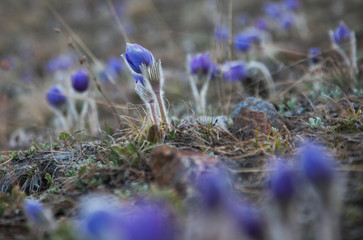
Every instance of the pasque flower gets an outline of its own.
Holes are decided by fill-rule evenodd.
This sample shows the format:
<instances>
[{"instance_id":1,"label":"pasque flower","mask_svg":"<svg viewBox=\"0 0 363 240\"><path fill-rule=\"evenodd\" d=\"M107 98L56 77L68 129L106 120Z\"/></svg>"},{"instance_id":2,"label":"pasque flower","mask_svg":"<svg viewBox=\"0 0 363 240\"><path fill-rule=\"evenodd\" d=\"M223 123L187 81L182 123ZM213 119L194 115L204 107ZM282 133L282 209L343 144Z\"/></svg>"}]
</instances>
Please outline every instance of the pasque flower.
<instances>
[{"instance_id":1,"label":"pasque flower","mask_svg":"<svg viewBox=\"0 0 363 240\"><path fill-rule=\"evenodd\" d=\"M321 146L310 144L306 144L301 151L301 158L302 168L303 172L306 177L314 186L319 187L328 187L332 183L334 176L334 163L332 158L328 154Z\"/></svg>"},{"instance_id":2,"label":"pasque flower","mask_svg":"<svg viewBox=\"0 0 363 240\"><path fill-rule=\"evenodd\" d=\"M334 32L333 35L333 40L334 40L336 44L341 45L347 43L349 43L351 39L352 35L352 34L348 27L342 22L341 22Z\"/></svg>"},{"instance_id":3,"label":"pasque flower","mask_svg":"<svg viewBox=\"0 0 363 240\"><path fill-rule=\"evenodd\" d=\"M29 198L25 200L24 205L24 211L26 216L30 223L39 228L42 228L46 230L53 230L55 226L55 224L54 220L50 211L44 207L41 203L36 200Z\"/></svg>"},{"instance_id":4,"label":"pasque flower","mask_svg":"<svg viewBox=\"0 0 363 240\"><path fill-rule=\"evenodd\" d=\"M285 7L289 10L295 11L298 10L299 6L299 1L297 0L284 0L283 3Z\"/></svg>"},{"instance_id":5,"label":"pasque flower","mask_svg":"<svg viewBox=\"0 0 363 240\"><path fill-rule=\"evenodd\" d=\"M270 181L271 187L270 186L271 193L275 200L276 200L281 203L287 203L291 202L297 191L297 186L296 171L295 171L290 167L280 162L276 164L276 170L272 173L270 177Z\"/></svg>"},{"instance_id":6,"label":"pasque flower","mask_svg":"<svg viewBox=\"0 0 363 240\"><path fill-rule=\"evenodd\" d=\"M135 80L135 82L136 84L140 82L143 86L145 86L144 79L142 75L134 73L132 73L132 75Z\"/></svg>"},{"instance_id":7,"label":"pasque flower","mask_svg":"<svg viewBox=\"0 0 363 240\"><path fill-rule=\"evenodd\" d=\"M204 52L206 53L201 53L196 55L191 58L190 63L190 70L192 74L197 74L199 73L204 74L208 74L211 70L213 67L213 63L210 56L209 52Z\"/></svg>"},{"instance_id":8,"label":"pasque flower","mask_svg":"<svg viewBox=\"0 0 363 240\"><path fill-rule=\"evenodd\" d=\"M314 48L310 48L309 51L309 57L312 64L316 64L320 62L319 56L321 52L319 48L313 47Z\"/></svg>"},{"instance_id":9,"label":"pasque flower","mask_svg":"<svg viewBox=\"0 0 363 240\"><path fill-rule=\"evenodd\" d=\"M234 41L234 45L235 47L238 51L245 52L249 50L254 42L254 38L253 37L242 32L236 36L235 35Z\"/></svg>"},{"instance_id":10,"label":"pasque flower","mask_svg":"<svg viewBox=\"0 0 363 240\"><path fill-rule=\"evenodd\" d=\"M86 71L84 70L80 70L72 74L71 79L72 83L72 87L78 92L83 92L87 90L89 85L89 77Z\"/></svg>"},{"instance_id":11,"label":"pasque flower","mask_svg":"<svg viewBox=\"0 0 363 240\"><path fill-rule=\"evenodd\" d=\"M74 61L74 56L71 54L63 54L49 60L46 65L46 68L48 72L53 73L59 70L65 70L69 69L72 65Z\"/></svg>"},{"instance_id":12,"label":"pasque flower","mask_svg":"<svg viewBox=\"0 0 363 240\"><path fill-rule=\"evenodd\" d=\"M272 2L270 2L266 4L265 3L264 10L266 14L266 15L272 18L276 18L280 16L282 12L283 8L280 4Z\"/></svg>"},{"instance_id":13,"label":"pasque flower","mask_svg":"<svg viewBox=\"0 0 363 240\"><path fill-rule=\"evenodd\" d=\"M46 98L49 104L54 107L58 107L62 105L66 102L66 98L62 90L59 88L55 86L54 86L50 88L46 94Z\"/></svg>"},{"instance_id":14,"label":"pasque flower","mask_svg":"<svg viewBox=\"0 0 363 240\"><path fill-rule=\"evenodd\" d=\"M133 72L140 74L142 73L140 66L143 65L149 66L153 64L154 60L154 58L151 52L145 48L137 44L133 44L127 43L126 46L126 53L122 54L122 55Z\"/></svg>"},{"instance_id":15,"label":"pasque flower","mask_svg":"<svg viewBox=\"0 0 363 240\"><path fill-rule=\"evenodd\" d=\"M223 70L224 78L225 80L234 82L240 80L242 80L247 77L248 73L247 69L244 63L240 61L235 61L237 62L230 62L225 64L223 68L225 68Z\"/></svg>"}]
</instances>

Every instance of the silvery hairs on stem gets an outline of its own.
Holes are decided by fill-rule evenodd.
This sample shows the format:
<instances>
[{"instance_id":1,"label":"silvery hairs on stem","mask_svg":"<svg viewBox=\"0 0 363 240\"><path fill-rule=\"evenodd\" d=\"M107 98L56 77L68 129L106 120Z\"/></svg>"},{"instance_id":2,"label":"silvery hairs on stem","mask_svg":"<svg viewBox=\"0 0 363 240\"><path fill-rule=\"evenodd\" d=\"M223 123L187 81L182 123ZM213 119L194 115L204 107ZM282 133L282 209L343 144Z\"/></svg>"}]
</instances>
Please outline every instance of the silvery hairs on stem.
<instances>
[{"instance_id":1,"label":"silvery hairs on stem","mask_svg":"<svg viewBox=\"0 0 363 240\"><path fill-rule=\"evenodd\" d=\"M140 97L145 103L147 107L149 113L152 117L153 123L159 125L160 123L160 112L157 107L158 105L155 94L151 89L150 87L146 87L141 84L142 83L137 83L135 87L135 90Z\"/></svg>"},{"instance_id":2,"label":"silvery hairs on stem","mask_svg":"<svg viewBox=\"0 0 363 240\"><path fill-rule=\"evenodd\" d=\"M159 60L155 62L148 66L144 65L143 63L140 67L145 83L146 88L151 88L150 90L154 92L156 96L156 100L159 107L160 112L161 116L161 122L165 124L166 129L169 129L169 121L168 119L164 101L163 96L164 93L162 89L165 80L164 78L162 69L161 65L161 61L159 58Z\"/></svg>"}]
</instances>

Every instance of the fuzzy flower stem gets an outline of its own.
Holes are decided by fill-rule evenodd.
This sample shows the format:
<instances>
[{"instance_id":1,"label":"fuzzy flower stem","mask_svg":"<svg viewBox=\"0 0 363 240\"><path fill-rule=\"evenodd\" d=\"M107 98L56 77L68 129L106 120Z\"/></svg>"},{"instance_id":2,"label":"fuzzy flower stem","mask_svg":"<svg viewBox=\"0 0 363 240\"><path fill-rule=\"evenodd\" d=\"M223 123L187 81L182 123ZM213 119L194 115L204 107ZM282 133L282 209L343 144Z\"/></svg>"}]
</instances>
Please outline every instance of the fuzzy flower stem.
<instances>
[{"instance_id":1,"label":"fuzzy flower stem","mask_svg":"<svg viewBox=\"0 0 363 240\"><path fill-rule=\"evenodd\" d=\"M151 115L153 119L154 124L158 125L159 123L156 111L155 104L154 102L149 102L150 112L151 110Z\"/></svg>"},{"instance_id":2,"label":"fuzzy flower stem","mask_svg":"<svg viewBox=\"0 0 363 240\"><path fill-rule=\"evenodd\" d=\"M85 128L85 117L87 113L89 104L88 103L87 101L84 101L80 115L80 128L83 129Z\"/></svg>"},{"instance_id":3,"label":"fuzzy flower stem","mask_svg":"<svg viewBox=\"0 0 363 240\"><path fill-rule=\"evenodd\" d=\"M193 76L190 72L189 74L189 81L192 91L193 97L196 103L199 103L200 101L200 96L197 88L195 76ZM199 105L197 104L198 111L200 111L201 110Z\"/></svg>"},{"instance_id":4,"label":"fuzzy flower stem","mask_svg":"<svg viewBox=\"0 0 363 240\"><path fill-rule=\"evenodd\" d=\"M209 84L211 80L211 73L209 73L205 82L204 83L200 92L200 107L202 112L204 113L206 109L206 95L208 90Z\"/></svg>"},{"instance_id":5,"label":"fuzzy flower stem","mask_svg":"<svg viewBox=\"0 0 363 240\"><path fill-rule=\"evenodd\" d=\"M54 107L51 107L52 110L55 114L59 120L60 122L61 127L60 125L60 127L64 130L69 130L69 127L65 117L64 116L60 110Z\"/></svg>"},{"instance_id":6,"label":"fuzzy flower stem","mask_svg":"<svg viewBox=\"0 0 363 240\"><path fill-rule=\"evenodd\" d=\"M252 69L253 68L257 69L262 72L266 81L266 83L270 91L270 93L273 97L275 94L275 85L273 81L272 77L267 67L262 63L255 61L250 61L249 63L248 61L247 67L248 69Z\"/></svg>"},{"instance_id":7,"label":"fuzzy flower stem","mask_svg":"<svg viewBox=\"0 0 363 240\"><path fill-rule=\"evenodd\" d=\"M92 134L95 135L98 133L99 127L98 113L97 106L94 100L91 100L90 104L91 114L89 118L90 129Z\"/></svg>"},{"instance_id":8,"label":"fuzzy flower stem","mask_svg":"<svg viewBox=\"0 0 363 240\"><path fill-rule=\"evenodd\" d=\"M352 69L356 75L358 72L357 60L356 53L356 39L355 32L352 32L352 35L350 43L350 58Z\"/></svg>"},{"instance_id":9,"label":"fuzzy flower stem","mask_svg":"<svg viewBox=\"0 0 363 240\"><path fill-rule=\"evenodd\" d=\"M334 33L333 31L329 31L329 34L331 42L332 49L334 49L343 59L345 65L350 69L350 73L355 82L356 82L355 78L354 77L353 71L352 69L353 63L351 63L351 60L343 50L336 42L335 44L334 37ZM352 44L353 40L355 43L355 38L353 37L351 41ZM350 53L352 53L355 51L353 50L354 51ZM353 48L352 45L351 48Z\"/></svg>"},{"instance_id":10,"label":"fuzzy flower stem","mask_svg":"<svg viewBox=\"0 0 363 240\"><path fill-rule=\"evenodd\" d=\"M159 89L157 90L154 89L159 107L163 124L165 125L167 132L169 132L169 124L166 112L166 109L164 101L162 98L162 90Z\"/></svg>"}]
</instances>

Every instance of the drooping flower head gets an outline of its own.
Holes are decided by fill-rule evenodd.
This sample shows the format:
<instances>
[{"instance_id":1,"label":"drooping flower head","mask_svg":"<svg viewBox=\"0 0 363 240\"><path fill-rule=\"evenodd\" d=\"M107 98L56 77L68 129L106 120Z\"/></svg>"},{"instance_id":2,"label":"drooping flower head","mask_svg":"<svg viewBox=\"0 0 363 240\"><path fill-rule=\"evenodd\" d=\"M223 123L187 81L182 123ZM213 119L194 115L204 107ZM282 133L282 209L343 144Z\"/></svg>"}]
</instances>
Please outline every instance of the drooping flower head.
<instances>
[{"instance_id":1,"label":"drooping flower head","mask_svg":"<svg viewBox=\"0 0 363 240\"><path fill-rule=\"evenodd\" d=\"M301 149L300 156L301 160L302 170L306 178L315 186L319 188L322 187L326 188L332 184L335 175L334 168L334 163L333 159L329 155L321 146L308 143Z\"/></svg>"},{"instance_id":2,"label":"drooping flower head","mask_svg":"<svg viewBox=\"0 0 363 240\"><path fill-rule=\"evenodd\" d=\"M59 107L65 103L66 101L66 97L61 89L55 86L54 86L50 88L46 94L46 98L49 104L53 106L54 107Z\"/></svg>"},{"instance_id":3,"label":"drooping flower head","mask_svg":"<svg viewBox=\"0 0 363 240\"><path fill-rule=\"evenodd\" d=\"M336 44L340 45L344 44L349 43L352 37L352 34L348 27L342 22L341 22L334 32L333 35L333 39Z\"/></svg>"},{"instance_id":4,"label":"drooping flower head","mask_svg":"<svg viewBox=\"0 0 363 240\"><path fill-rule=\"evenodd\" d=\"M145 65L148 66L152 65L154 61L154 58L151 52L143 47L137 44L133 44L127 43L126 48L126 53L122 54L126 62L130 68L130 69L136 73L141 74L142 72L140 68L141 65Z\"/></svg>"},{"instance_id":5,"label":"drooping flower head","mask_svg":"<svg viewBox=\"0 0 363 240\"><path fill-rule=\"evenodd\" d=\"M282 163L283 162L278 162L276 165L276 170L271 174L270 179L270 185L271 183L270 190L272 195L274 199L280 203L285 204L291 202L291 201L294 197L297 191L297 186L298 182L296 176L296 171L286 164Z\"/></svg>"},{"instance_id":6,"label":"drooping flower head","mask_svg":"<svg viewBox=\"0 0 363 240\"><path fill-rule=\"evenodd\" d=\"M89 77L86 71L84 70L78 70L78 71L72 74L71 79L72 83L72 87L78 92L83 92L87 90L89 85Z\"/></svg>"},{"instance_id":7,"label":"drooping flower head","mask_svg":"<svg viewBox=\"0 0 363 240\"><path fill-rule=\"evenodd\" d=\"M209 73L213 66L213 63L210 56L209 52L204 52L206 53L201 53L193 56L190 60L190 70L192 74L203 74L205 75Z\"/></svg>"},{"instance_id":8,"label":"drooping flower head","mask_svg":"<svg viewBox=\"0 0 363 240\"><path fill-rule=\"evenodd\" d=\"M318 48L314 47L312 48L310 48L309 51L309 57L312 64L318 64L320 61L319 56L321 52L322 51Z\"/></svg>"},{"instance_id":9,"label":"drooping flower head","mask_svg":"<svg viewBox=\"0 0 363 240\"><path fill-rule=\"evenodd\" d=\"M245 79L248 75L248 71L244 63L240 61L235 61L237 62L229 62L223 65L223 75L225 80L233 82Z\"/></svg>"}]
</instances>

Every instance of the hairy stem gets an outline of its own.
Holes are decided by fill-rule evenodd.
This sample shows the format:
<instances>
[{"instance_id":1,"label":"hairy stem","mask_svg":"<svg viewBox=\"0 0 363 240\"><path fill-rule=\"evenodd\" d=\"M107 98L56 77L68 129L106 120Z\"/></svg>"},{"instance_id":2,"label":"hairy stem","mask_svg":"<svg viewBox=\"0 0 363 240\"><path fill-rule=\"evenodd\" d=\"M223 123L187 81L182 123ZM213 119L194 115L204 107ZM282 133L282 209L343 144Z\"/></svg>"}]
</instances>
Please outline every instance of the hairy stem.
<instances>
[{"instance_id":1,"label":"hairy stem","mask_svg":"<svg viewBox=\"0 0 363 240\"><path fill-rule=\"evenodd\" d=\"M255 61L251 61L247 63L247 68L250 69L254 68L260 71L263 75L271 95L274 96L275 94L275 85L273 81L272 77L269 70L268 69L263 63Z\"/></svg>"}]
</instances>

